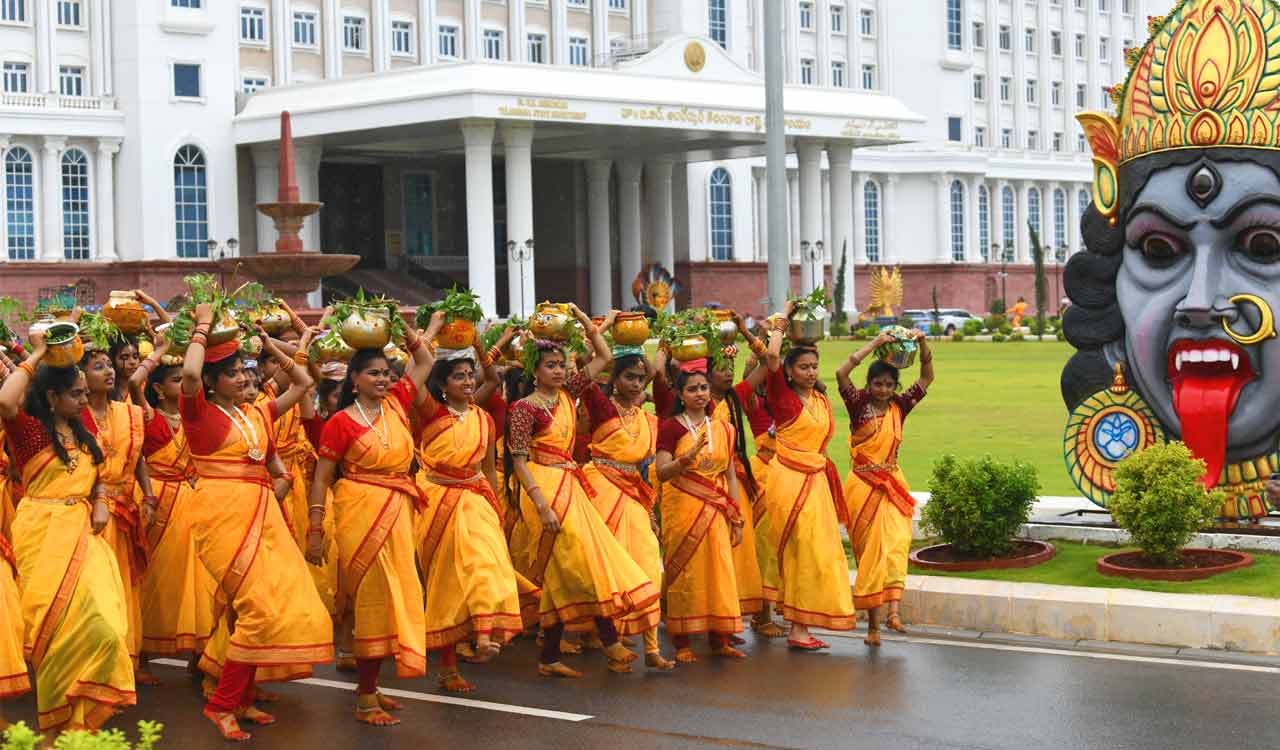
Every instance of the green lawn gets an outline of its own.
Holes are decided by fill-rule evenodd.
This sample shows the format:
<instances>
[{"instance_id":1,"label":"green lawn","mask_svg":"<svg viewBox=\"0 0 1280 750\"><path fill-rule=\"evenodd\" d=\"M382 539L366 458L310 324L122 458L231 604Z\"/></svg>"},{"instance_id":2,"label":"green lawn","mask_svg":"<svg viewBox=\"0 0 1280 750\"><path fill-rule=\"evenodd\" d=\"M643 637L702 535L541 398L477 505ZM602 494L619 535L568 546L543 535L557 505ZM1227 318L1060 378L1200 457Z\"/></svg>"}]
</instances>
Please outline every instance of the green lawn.
<instances>
[{"instance_id":1,"label":"green lawn","mask_svg":"<svg viewBox=\"0 0 1280 750\"><path fill-rule=\"evenodd\" d=\"M1129 589L1171 593L1233 595L1280 598L1280 556L1252 552L1256 562L1250 567L1218 575L1201 581L1181 582L1144 581L1104 576L1096 571L1097 559L1109 553L1135 549L1130 547L1114 548L1058 540L1053 542L1058 553L1051 561L1029 568L1001 571L986 571L959 573L943 573L911 567L910 572L914 574L1002 581Z\"/></svg>"},{"instance_id":2,"label":"green lawn","mask_svg":"<svg viewBox=\"0 0 1280 750\"><path fill-rule=\"evenodd\" d=\"M1039 471L1042 495L1079 495L1066 472L1060 447L1067 415L1059 393L1060 372L1074 350L1066 343L1007 342L1002 344L946 341L929 344L934 351L936 379L927 397L908 419L899 459L911 488L926 491L932 464L946 452L961 456L980 456L988 453L1003 460L1027 460ZM831 341L819 345L823 376L830 389L837 427L828 452L843 476L848 471L848 418L835 390L835 369L863 342ZM918 366L903 373L904 388L918 376ZM854 375L854 382L860 385L865 381L865 364Z\"/></svg>"}]
</instances>

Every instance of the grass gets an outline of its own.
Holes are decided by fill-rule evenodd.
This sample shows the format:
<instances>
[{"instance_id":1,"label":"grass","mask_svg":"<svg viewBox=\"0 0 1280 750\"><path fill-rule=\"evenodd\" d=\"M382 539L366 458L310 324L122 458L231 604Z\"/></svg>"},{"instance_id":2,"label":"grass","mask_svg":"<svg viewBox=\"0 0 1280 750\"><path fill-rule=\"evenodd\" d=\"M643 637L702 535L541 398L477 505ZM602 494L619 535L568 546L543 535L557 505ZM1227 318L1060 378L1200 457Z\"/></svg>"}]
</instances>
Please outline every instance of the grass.
<instances>
[{"instance_id":1,"label":"grass","mask_svg":"<svg viewBox=\"0 0 1280 750\"><path fill-rule=\"evenodd\" d=\"M1132 547L1105 547L1055 539L1057 555L1048 562L1029 568L1009 570L944 573L910 566L912 574L1027 583L1036 583L1137 590L1171 593L1229 595L1280 598L1280 556L1254 552L1254 566L1222 574L1200 581L1178 582L1149 581L1105 576L1097 572L1096 561L1106 554L1137 549Z\"/></svg>"}]
</instances>

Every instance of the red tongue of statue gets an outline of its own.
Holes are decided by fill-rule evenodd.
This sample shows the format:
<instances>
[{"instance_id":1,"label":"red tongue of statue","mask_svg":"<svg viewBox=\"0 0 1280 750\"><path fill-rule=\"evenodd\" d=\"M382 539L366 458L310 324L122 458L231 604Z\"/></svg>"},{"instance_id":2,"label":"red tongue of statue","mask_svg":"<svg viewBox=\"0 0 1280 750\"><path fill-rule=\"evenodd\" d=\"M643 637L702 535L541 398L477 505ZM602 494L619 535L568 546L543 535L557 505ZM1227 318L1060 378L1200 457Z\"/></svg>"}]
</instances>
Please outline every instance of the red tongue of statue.
<instances>
[{"instance_id":1,"label":"red tongue of statue","mask_svg":"<svg viewBox=\"0 0 1280 750\"><path fill-rule=\"evenodd\" d=\"M1203 480L1207 489L1217 484L1225 464L1228 422L1241 390L1251 377L1244 371L1226 373L1196 374L1185 372L1176 374L1173 383L1174 406L1180 418L1183 441L1195 456L1205 461L1207 468Z\"/></svg>"}]
</instances>

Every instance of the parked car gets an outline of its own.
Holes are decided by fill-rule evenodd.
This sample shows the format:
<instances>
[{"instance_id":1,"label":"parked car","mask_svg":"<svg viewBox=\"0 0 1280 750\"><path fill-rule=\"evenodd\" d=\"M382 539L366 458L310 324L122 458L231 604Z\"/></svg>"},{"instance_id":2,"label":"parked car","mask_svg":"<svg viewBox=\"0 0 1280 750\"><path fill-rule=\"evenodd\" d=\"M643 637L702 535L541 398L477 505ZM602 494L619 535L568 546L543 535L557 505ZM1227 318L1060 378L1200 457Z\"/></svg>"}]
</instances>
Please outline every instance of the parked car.
<instances>
[{"instance_id":1,"label":"parked car","mask_svg":"<svg viewBox=\"0 0 1280 750\"><path fill-rule=\"evenodd\" d=\"M936 322L942 327L945 334L949 336L957 332L962 331L966 320L981 318L966 310L954 308L944 308L939 310L940 317L936 320L932 310L904 310L903 315L912 318L916 328L928 332L931 326Z\"/></svg>"}]
</instances>

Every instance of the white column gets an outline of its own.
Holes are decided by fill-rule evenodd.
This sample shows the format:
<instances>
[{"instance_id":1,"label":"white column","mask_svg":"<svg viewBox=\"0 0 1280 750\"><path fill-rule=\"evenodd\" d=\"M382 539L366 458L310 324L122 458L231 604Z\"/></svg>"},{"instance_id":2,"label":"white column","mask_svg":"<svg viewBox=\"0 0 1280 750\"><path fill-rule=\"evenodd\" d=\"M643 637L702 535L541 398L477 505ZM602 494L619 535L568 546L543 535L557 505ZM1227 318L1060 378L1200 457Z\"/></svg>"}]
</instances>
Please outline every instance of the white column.
<instances>
[{"instance_id":1,"label":"white column","mask_svg":"<svg viewBox=\"0 0 1280 750\"><path fill-rule=\"evenodd\" d=\"M1079 240L1081 218L1078 203L1077 192L1080 186L1076 183L1067 183L1063 186L1066 191L1066 207L1068 258L1080 250L1081 244Z\"/></svg>"},{"instance_id":2,"label":"white column","mask_svg":"<svg viewBox=\"0 0 1280 750\"><path fill-rule=\"evenodd\" d=\"M816 60L815 83L820 86L827 86L831 84L830 77L831 53L830 0L817 0L814 7L814 33L816 41ZM856 3L848 6L856 13L858 7Z\"/></svg>"},{"instance_id":3,"label":"white column","mask_svg":"<svg viewBox=\"0 0 1280 750\"><path fill-rule=\"evenodd\" d=\"M41 203L39 210L41 217L40 259L44 261L60 261L64 257L61 215L61 155L66 146L66 138L46 136L42 138L41 187Z\"/></svg>"},{"instance_id":4,"label":"white column","mask_svg":"<svg viewBox=\"0 0 1280 750\"><path fill-rule=\"evenodd\" d=\"M979 193L982 182L981 176L973 175L967 180L966 195L966 215L967 219L966 234L967 238L966 259L968 263L980 263L983 249L980 245L980 238L979 225L980 221L979 204ZM988 223L988 234L990 235L990 223ZM987 203L990 208L990 196Z\"/></svg>"},{"instance_id":5,"label":"white column","mask_svg":"<svg viewBox=\"0 0 1280 750\"><path fill-rule=\"evenodd\" d=\"M100 49L102 59L98 70L100 74L94 79L100 81L101 93L106 96L114 95L113 76L113 54L112 13L111 5L114 0L100 0L96 5L101 16L101 40Z\"/></svg>"},{"instance_id":6,"label":"white column","mask_svg":"<svg viewBox=\"0 0 1280 750\"><path fill-rule=\"evenodd\" d=\"M645 42L644 38L648 32L647 16L648 14L648 0L631 0L630 9L631 34L637 44L641 44Z\"/></svg>"},{"instance_id":7,"label":"white column","mask_svg":"<svg viewBox=\"0 0 1280 750\"><path fill-rule=\"evenodd\" d=\"M323 153L322 143L317 140L295 140L295 173L298 181L300 200L306 202L319 202L319 174ZM321 226L319 214L307 218L300 233L303 244L303 250L307 252L321 252ZM244 250L242 242L240 252ZM271 242L275 243L273 234Z\"/></svg>"},{"instance_id":8,"label":"white column","mask_svg":"<svg viewBox=\"0 0 1280 750\"><path fill-rule=\"evenodd\" d=\"M767 259L768 231L768 209L766 175L764 168L752 168L754 188L756 226L754 260L759 261Z\"/></svg>"},{"instance_id":9,"label":"white column","mask_svg":"<svg viewBox=\"0 0 1280 750\"><path fill-rule=\"evenodd\" d=\"M273 63L273 75L272 84L278 86L288 85L290 83L292 23L288 0L272 0L271 9L271 28Z\"/></svg>"},{"instance_id":10,"label":"white column","mask_svg":"<svg viewBox=\"0 0 1280 750\"><path fill-rule=\"evenodd\" d=\"M1028 221L1030 215L1028 210L1029 202L1029 193L1032 183L1023 180L1016 185L1017 203L1015 234L1015 261L1020 262L1030 261Z\"/></svg>"},{"instance_id":11,"label":"white column","mask_svg":"<svg viewBox=\"0 0 1280 750\"><path fill-rule=\"evenodd\" d=\"M875 21L877 25L877 41L876 45L877 61L878 90L887 93L891 93L894 74L894 67L891 63L889 56L891 42L893 38L890 23L892 16L885 3L876 2ZM897 12L899 7L895 4L893 11Z\"/></svg>"},{"instance_id":12,"label":"white column","mask_svg":"<svg viewBox=\"0 0 1280 750\"><path fill-rule=\"evenodd\" d=\"M998 39L999 17L998 0L986 0L985 26L986 40L986 60L988 75L988 148L998 147L1002 124L1001 120L1002 106L999 95L1000 64ZM1064 14L1069 15L1074 11L1068 10ZM1069 61L1064 67L1071 69ZM1063 108L1070 112L1071 108Z\"/></svg>"},{"instance_id":13,"label":"white column","mask_svg":"<svg viewBox=\"0 0 1280 750\"><path fill-rule=\"evenodd\" d=\"M420 65L430 65L435 63L436 59L435 24L435 0L418 0L418 23L417 27L418 57Z\"/></svg>"},{"instance_id":14,"label":"white column","mask_svg":"<svg viewBox=\"0 0 1280 750\"><path fill-rule=\"evenodd\" d=\"M831 228L830 251L834 280L840 271L842 260L845 266L844 284L845 288L844 311L852 315L857 309L854 297L854 270L856 255L853 227L853 208L851 167L852 147L845 143L828 143L827 150L830 179Z\"/></svg>"},{"instance_id":15,"label":"white column","mask_svg":"<svg viewBox=\"0 0 1280 750\"><path fill-rule=\"evenodd\" d=\"M36 56L35 67L37 91L41 93L56 92L56 53L55 49L56 15L55 0L35 0L29 3L33 12L33 21L36 38Z\"/></svg>"},{"instance_id":16,"label":"white column","mask_svg":"<svg viewBox=\"0 0 1280 750\"><path fill-rule=\"evenodd\" d=\"M673 165L671 161L659 160L647 162L645 168L646 207L648 211L651 248L650 258L674 274L674 225L672 196L673 192L672 175Z\"/></svg>"},{"instance_id":17,"label":"white column","mask_svg":"<svg viewBox=\"0 0 1280 750\"><path fill-rule=\"evenodd\" d=\"M858 172L853 175L853 218L851 238L851 250L850 259L853 264L860 265L867 263L865 235L866 217L866 192L865 187L869 177L866 173Z\"/></svg>"},{"instance_id":18,"label":"white column","mask_svg":"<svg viewBox=\"0 0 1280 750\"><path fill-rule=\"evenodd\" d=\"M822 239L821 187L821 165L822 141L800 139L796 145L799 167L801 228L799 238L801 245L801 268L800 289L802 293L808 293L821 284L821 260L815 261L808 256L815 251L815 243ZM809 242L809 254L804 253L804 245Z\"/></svg>"},{"instance_id":19,"label":"white column","mask_svg":"<svg viewBox=\"0 0 1280 750\"><path fill-rule=\"evenodd\" d=\"M1040 151L1051 151L1053 134L1056 129L1052 119L1054 108L1051 96L1052 78L1050 63L1052 52L1050 41L1049 3L1037 3L1038 12L1036 25L1038 41L1038 48L1037 52L1038 68L1037 78L1040 89L1040 128L1041 135ZM1067 91L1062 91L1064 99L1062 106L1063 110L1071 109L1066 104ZM1063 58L1065 68L1069 68L1068 59L1064 53ZM1063 10L1065 14L1073 12L1056 6L1053 11ZM1060 84L1062 79L1056 79Z\"/></svg>"},{"instance_id":20,"label":"white column","mask_svg":"<svg viewBox=\"0 0 1280 750\"><path fill-rule=\"evenodd\" d=\"M1005 244L1013 239L1006 237L1004 228L1005 202L1005 187L1013 187L1002 181L996 181L993 185L991 198L992 214L991 232L994 243L999 246L999 250L992 255L991 259L992 263L1000 263L1005 256L1006 251Z\"/></svg>"},{"instance_id":21,"label":"white column","mask_svg":"<svg viewBox=\"0 0 1280 750\"><path fill-rule=\"evenodd\" d=\"M532 161L531 149L534 133L533 123L511 121L503 123L501 130L504 145L508 239L517 243L517 247L525 246L526 240L534 240L533 207ZM508 256L509 308L512 314L528 319L535 304L535 263L531 253L518 263Z\"/></svg>"},{"instance_id":22,"label":"white column","mask_svg":"<svg viewBox=\"0 0 1280 750\"><path fill-rule=\"evenodd\" d=\"M799 174L798 170L788 169L787 173L788 189L788 239L787 244L789 261L799 261L799 244L801 240L801 222Z\"/></svg>"},{"instance_id":23,"label":"white column","mask_svg":"<svg viewBox=\"0 0 1280 750\"><path fill-rule=\"evenodd\" d=\"M0 265L8 260L7 227L8 222L4 220L0 220ZM9 147L11 138L7 135L0 135L0 165L4 164L4 158Z\"/></svg>"},{"instance_id":24,"label":"white column","mask_svg":"<svg viewBox=\"0 0 1280 750\"><path fill-rule=\"evenodd\" d=\"M1023 3L1015 2L1010 5L1012 44L1012 102L1014 126L1014 148L1025 151L1027 142L1026 133L1028 127L1029 106L1026 100L1026 60Z\"/></svg>"},{"instance_id":25,"label":"white column","mask_svg":"<svg viewBox=\"0 0 1280 750\"><path fill-rule=\"evenodd\" d=\"M279 146L273 143L254 145L249 149L253 160L255 203L276 201L278 196L279 182ZM273 220L260 212L255 211L256 241L252 244L242 239L241 254L258 254L274 252L274 245L276 237ZM319 223L313 219L307 223Z\"/></svg>"},{"instance_id":26,"label":"white column","mask_svg":"<svg viewBox=\"0 0 1280 750\"><path fill-rule=\"evenodd\" d=\"M94 247L95 258L104 261L120 260L115 245L114 210L114 156L120 149L120 139L99 138L97 143L96 162L94 171L95 181L93 200L94 216L96 221L97 241Z\"/></svg>"},{"instance_id":27,"label":"white column","mask_svg":"<svg viewBox=\"0 0 1280 750\"><path fill-rule=\"evenodd\" d=\"M468 286L478 295L482 309L487 317L496 317L494 209L492 178L492 156L495 125L491 120L469 119L463 121L461 127L464 140L465 156L468 256Z\"/></svg>"},{"instance_id":28,"label":"white column","mask_svg":"<svg viewBox=\"0 0 1280 750\"><path fill-rule=\"evenodd\" d=\"M784 58L786 67L785 74L785 84L795 84L799 82L799 48L799 0L778 0L786 3L784 11Z\"/></svg>"},{"instance_id":29,"label":"white column","mask_svg":"<svg viewBox=\"0 0 1280 750\"><path fill-rule=\"evenodd\" d=\"M324 0L322 19L322 26L324 70L325 79L333 79L342 76L342 68L341 19L339 15L339 5L338 0Z\"/></svg>"},{"instance_id":30,"label":"white column","mask_svg":"<svg viewBox=\"0 0 1280 750\"><path fill-rule=\"evenodd\" d=\"M613 278L611 262L610 190L611 160L602 160L587 161L590 256L589 271L591 311L597 315L603 315L613 308ZM623 307L628 307L627 291L632 280L624 277L622 285Z\"/></svg>"},{"instance_id":31,"label":"white column","mask_svg":"<svg viewBox=\"0 0 1280 750\"><path fill-rule=\"evenodd\" d=\"M102 1L92 2L81 10L87 17L86 21L89 25L90 57L88 91L92 96L99 97L104 95L104 41L102 21Z\"/></svg>"},{"instance_id":32,"label":"white column","mask_svg":"<svg viewBox=\"0 0 1280 750\"><path fill-rule=\"evenodd\" d=\"M556 65L565 65L569 63L568 42L567 0L550 0L551 30L551 62Z\"/></svg>"},{"instance_id":33,"label":"white column","mask_svg":"<svg viewBox=\"0 0 1280 750\"><path fill-rule=\"evenodd\" d=\"M388 0L371 0L370 29L371 53L374 72L384 72L390 68L390 24Z\"/></svg>"},{"instance_id":34,"label":"white column","mask_svg":"<svg viewBox=\"0 0 1280 750\"><path fill-rule=\"evenodd\" d=\"M508 25L509 59L514 62L528 62L525 2L508 2Z\"/></svg>"},{"instance_id":35,"label":"white column","mask_svg":"<svg viewBox=\"0 0 1280 750\"><path fill-rule=\"evenodd\" d=\"M618 210L620 253L620 277L622 289L628 289L642 268L641 188L642 163L634 159L628 159L618 162Z\"/></svg>"},{"instance_id":36,"label":"white column","mask_svg":"<svg viewBox=\"0 0 1280 750\"><path fill-rule=\"evenodd\" d=\"M898 174L889 173L884 176L880 221L880 236L882 263L889 265L899 262L900 258L895 242L897 236L894 231L893 224L896 220L896 186L899 179Z\"/></svg>"},{"instance_id":37,"label":"white column","mask_svg":"<svg viewBox=\"0 0 1280 750\"><path fill-rule=\"evenodd\" d=\"M599 65L609 51L608 26L608 13L607 0L599 0L592 3L592 28L591 39L593 58L592 65ZM624 285L630 284L630 280L624 277Z\"/></svg>"},{"instance_id":38,"label":"white column","mask_svg":"<svg viewBox=\"0 0 1280 750\"><path fill-rule=\"evenodd\" d=\"M949 187L951 179L950 174L943 172L934 175L935 198L935 211L937 231L937 238L934 261L938 263L949 263L951 258L950 246L951 242L950 209Z\"/></svg>"},{"instance_id":39,"label":"white column","mask_svg":"<svg viewBox=\"0 0 1280 750\"><path fill-rule=\"evenodd\" d=\"M754 20L752 45L753 55L753 64L752 70L763 77L764 67L763 57L764 53L764 36L763 32L764 24L763 18L764 14L764 0L749 0L752 4L752 11ZM760 257L764 257L765 253L761 253ZM766 235L762 231L762 237Z\"/></svg>"}]
</instances>

